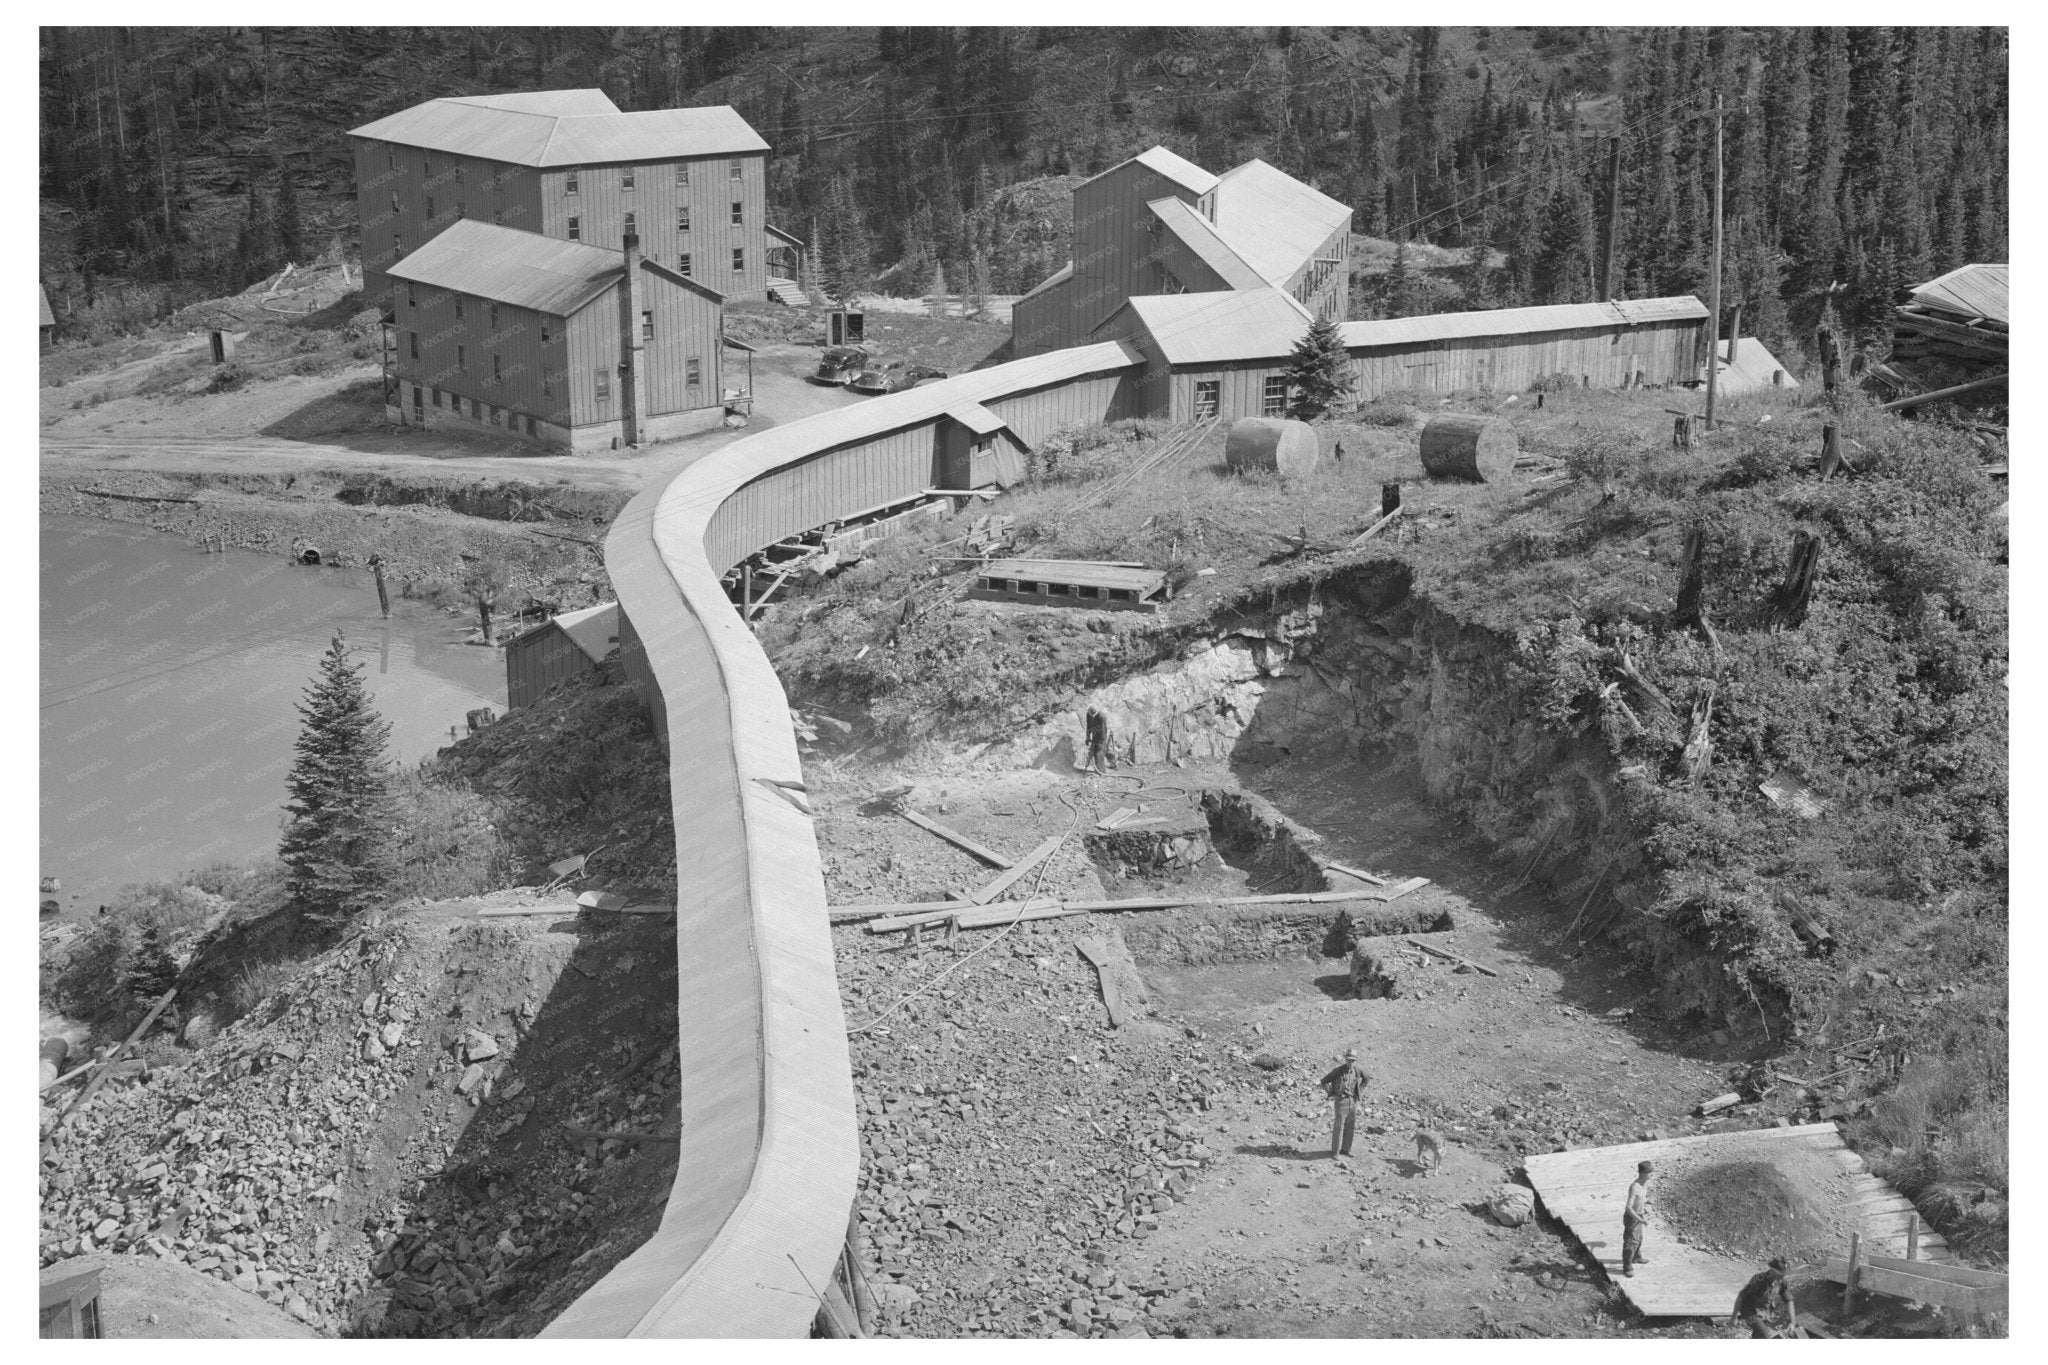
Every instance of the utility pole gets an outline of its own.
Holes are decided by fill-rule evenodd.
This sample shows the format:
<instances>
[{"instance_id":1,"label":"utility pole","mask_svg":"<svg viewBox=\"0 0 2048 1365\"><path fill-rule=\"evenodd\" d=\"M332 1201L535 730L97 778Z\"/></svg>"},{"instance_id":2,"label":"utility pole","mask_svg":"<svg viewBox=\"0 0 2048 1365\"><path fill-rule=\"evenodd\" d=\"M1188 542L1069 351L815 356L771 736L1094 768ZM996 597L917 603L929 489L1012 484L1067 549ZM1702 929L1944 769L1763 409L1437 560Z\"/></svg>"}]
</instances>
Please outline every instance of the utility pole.
<instances>
[{"instance_id":1,"label":"utility pole","mask_svg":"<svg viewBox=\"0 0 2048 1365\"><path fill-rule=\"evenodd\" d=\"M1615 266L1619 220L1620 169L1621 163L1619 135L1610 139L1610 151L1608 173L1608 196L1601 282L1601 301L1612 302L1616 297Z\"/></svg>"},{"instance_id":2,"label":"utility pole","mask_svg":"<svg viewBox=\"0 0 2048 1365\"><path fill-rule=\"evenodd\" d=\"M1723 169L1722 96L1717 91L1714 103L1714 152L1715 174L1713 200L1713 218L1708 308L1710 333L1707 361L1705 428L1710 431L1715 429L1716 378L1718 366L1722 256Z\"/></svg>"}]
</instances>

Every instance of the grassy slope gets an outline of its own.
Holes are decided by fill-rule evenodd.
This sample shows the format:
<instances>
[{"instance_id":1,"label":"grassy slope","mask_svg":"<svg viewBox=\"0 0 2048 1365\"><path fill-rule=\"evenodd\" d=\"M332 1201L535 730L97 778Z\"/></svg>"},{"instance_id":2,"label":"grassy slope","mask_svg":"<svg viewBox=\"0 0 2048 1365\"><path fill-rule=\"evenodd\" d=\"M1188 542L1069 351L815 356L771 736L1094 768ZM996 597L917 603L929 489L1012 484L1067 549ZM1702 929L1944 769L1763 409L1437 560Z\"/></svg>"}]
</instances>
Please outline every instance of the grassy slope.
<instances>
[{"instance_id":1,"label":"grassy slope","mask_svg":"<svg viewBox=\"0 0 2048 1365\"><path fill-rule=\"evenodd\" d=\"M1886 1083L1859 1131L1875 1164L1980 1251L2003 1255L2007 1068L2006 577L2001 489L1986 478L1965 435L1852 406L1840 419L1859 473L1820 484L1810 468L1825 413L1812 396L1763 395L1726 402L1724 427L1691 456L1669 449L1669 393L1569 393L1507 406L1526 454L1550 457L1562 473L1502 488L1420 482L1412 428L1353 423L1325 428L1348 452L1297 484L1226 475L1213 448L1133 486L1110 507L1071 510L1090 477L1137 457L1118 442L1069 455L988 510L1014 513L1030 554L1141 560L1168 568L1187 588L1159 617L992 608L951 600L961 578L937 578L915 544L899 544L780 614L763 635L793 693L868 708L878 735L906 738L944 727L973 738L1034 714L1053 691L1162 659L1222 607L1259 607L1276 591L1363 558L1397 556L1412 566L1416 593L1442 614L1493 633L1554 727L1604 736L1618 771L1641 765L1644 777L1620 784L1668 890L1654 912L1724 951L1762 992L1837 1041L1887 1031ZM1795 530L1822 537L1819 586L1804 624L1773 632L1769 612ZM1707 607L1720 647L1671 620L1681 545L1689 527L1706 532ZM1636 736L1601 695L1624 648L1674 705L1668 718L1626 692L1646 728ZM1345 555L1313 553L1354 534L1376 516L1382 480L1406 479L1407 532ZM1675 775L1691 708L1714 683L1713 767L1694 785ZM1804 821L1763 801L1756 784L1783 767L1802 773L1829 803L1825 819ZM1786 893L1821 913L1841 946L1831 957L1811 957L1789 927ZM1283 540L1306 527L1312 554L1288 558ZM1452 406L1498 408L1499 396L1462 395ZM959 520L927 541L964 533Z\"/></svg>"}]
</instances>

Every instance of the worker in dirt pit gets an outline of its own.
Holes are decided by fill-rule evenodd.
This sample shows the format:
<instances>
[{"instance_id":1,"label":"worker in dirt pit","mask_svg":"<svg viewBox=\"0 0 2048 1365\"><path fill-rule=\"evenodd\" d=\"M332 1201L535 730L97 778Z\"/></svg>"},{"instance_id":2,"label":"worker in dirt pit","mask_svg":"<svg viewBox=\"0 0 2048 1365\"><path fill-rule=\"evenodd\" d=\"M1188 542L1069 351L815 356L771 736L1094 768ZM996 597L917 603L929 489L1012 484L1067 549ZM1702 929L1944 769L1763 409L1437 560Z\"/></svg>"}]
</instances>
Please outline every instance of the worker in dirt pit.
<instances>
[{"instance_id":1,"label":"worker in dirt pit","mask_svg":"<svg viewBox=\"0 0 2048 1365\"><path fill-rule=\"evenodd\" d=\"M1775 1339L1781 1336L1797 1336L1796 1308L1786 1279L1787 1263L1781 1256L1770 1259L1767 1269L1752 1277L1740 1292L1735 1303L1734 1317L1750 1327L1752 1339ZM1782 1332L1770 1325L1768 1319L1774 1308L1782 1314L1784 1325Z\"/></svg>"},{"instance_id":2,"label":"worker in dirt pit","mask_svg":"<svg viewBox=\"0 0 2048 1365\"><path fill-rule=\"evenodd\" d=\"M1355 1127L1356 1103L1371 1081L1357 1064L1357 1049L1347 1049L1343 1062L1321 1080L1322 1089L1335 1101L1331 1142L1333 1160L1350 1156Z\"/></svg>"},{"instance_id":3,"label":"worker in dirt pit","mask_svg":"<svg viewBox=\"0 0 2048 1365\"><path fill-rule=\"evenodd\" d=\"M1632 1278L1635 1264L1649 1264L1641 1252L1644 1232L1648 1216L1648 1194L1653 1172L1652 1162L1646 1160L1639 1162L1637 1178L1628 1188L1625 1200L1622 1257L1622 1275Z\"/></svg>"}]
</instances>

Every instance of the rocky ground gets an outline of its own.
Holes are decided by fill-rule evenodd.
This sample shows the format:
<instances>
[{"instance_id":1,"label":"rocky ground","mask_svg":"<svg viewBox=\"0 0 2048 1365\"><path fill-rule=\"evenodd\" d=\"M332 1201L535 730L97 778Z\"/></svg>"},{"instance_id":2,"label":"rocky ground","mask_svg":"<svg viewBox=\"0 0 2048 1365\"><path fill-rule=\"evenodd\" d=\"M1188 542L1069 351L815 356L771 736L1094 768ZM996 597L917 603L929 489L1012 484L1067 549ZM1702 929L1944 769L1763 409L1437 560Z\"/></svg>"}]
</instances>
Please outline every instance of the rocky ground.
<instances>
[{"instance_id":1,"label":"rocky ground","mask_svg":"<svg viewBox=\"0 0 2048 1365\"><path fill-rule=\"evenodd\" d=\"M1315 799L1323 784L1338 783L1373 821L1323 823L1312 853L1385 876L1430 875L1422 897L1454 925L1429 940L1498 970L1488 977L1409 951L1396 999L1352 1000L1345 961L1320 955L1321 933L1238 934L1219 949L1201 910L1054 919L911 945L852 923L835 926L860 1101L862 1262L888 1334L914 1336L1604 1336L1645 1330L1559 1224L1500 1225L1486 1207L1529 1153L1777 1123L1788 1106L1752 1105L1709 1121L1688 1117L1699 1101L1727 1087L1729 1059L1716 1045L1647 1017L1653 982L1580 953L1557 918L1464 834L1443 828L1397 775L1354 765L1122 772L1106 777L812 765L819 837L833 904L933 899L986 881L995 871L900 817L892 797L1015 859L1046 837L1067 834L1035 891L1044 895L1133 896L1169 881L1125 877L1090 860L1083 837L1099 815L1153 793L1254 784L1281 805L1329 813L1344 802ZM1352 1158L1333 1162L1320 1077L1354 1044L1373 1079ZM1269 872L1243 844L1218 839L1237 865L1212 851L1193 875L1208 895L1244 894ZM1075 948L1082 936L1108 938L1131 1019L1110 1028L1094 970ZM1416 1129L1441 1136L1443 1167L1426 1173L1417 1162ZM1721 1329L1698 1323L1652 1326L1661 1335L1712 1335Z\"/></svg>"},{"instance_id":2,"label":"rocky ground","mask_svg":"<svg viewBox=\"0 0 2048 1365\"><path fill-rule=\"evenodd\" d=\"M64 1123L45 1105L40 1176L42 1262L102 1251L174 1260L269 1301L326 1335L530 1335L653 1231L674 1173L672 1144L583 1137L584 1132L676 1133L673 925L660 919L582 917L561 897L552 913L480 919L482 907L536 905L532 892L404 908L311 962L258 1010L197 1051L174 1056L124 1088L107 1087Z\"/></svg>"}]
</instances>

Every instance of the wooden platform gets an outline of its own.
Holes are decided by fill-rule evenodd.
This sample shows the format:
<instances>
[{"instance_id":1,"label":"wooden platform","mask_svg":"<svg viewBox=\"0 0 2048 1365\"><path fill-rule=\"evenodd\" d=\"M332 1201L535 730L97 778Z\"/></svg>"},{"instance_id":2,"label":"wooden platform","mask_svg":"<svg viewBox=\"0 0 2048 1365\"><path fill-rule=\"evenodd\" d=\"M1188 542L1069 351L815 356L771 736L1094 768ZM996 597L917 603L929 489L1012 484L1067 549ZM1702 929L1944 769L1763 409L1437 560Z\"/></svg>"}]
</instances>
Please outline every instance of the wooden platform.
<instances>
[{"instance_id":1,"label":"wooden platform","mask_svg":"<svg viewBox=\"0 0 2048 1365\"><path fill-rule=\"evenodd\" d=\"M1730 1315L1739 1290L1761 1266L1700 1252L1659 1234L1653 1193L1648 1246L1650 1261L1625 1278L1620 1273L1622 1206L1638 1162L1763 1141L1797 1143L1830 1156L1851 1179L1850 1185L1865 1247L1875 1254L1902 1257L1906 1254L1906 1225L1914 1206L1884 1182L1870 1175L1860 1157L1845 1146L1833 1122L1799 1126L1699 1136L1530 1156L1524 1166L1547 1212L1567 1224L1638 1311L1653 1317ZM1952 1259L1942 1238L1922 1228L1919 1246L1921 1260L1942 1262Z\"/></svg>"}]
</instances>

